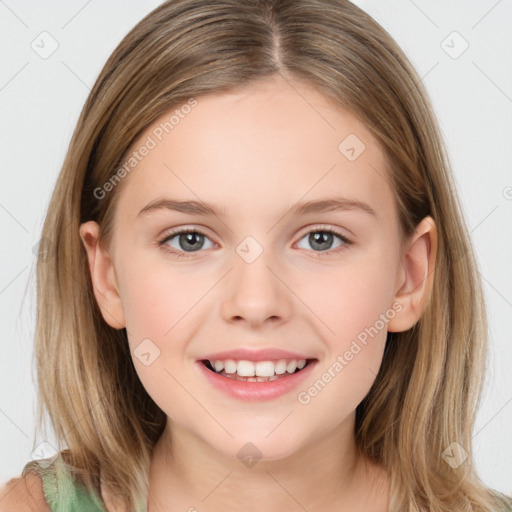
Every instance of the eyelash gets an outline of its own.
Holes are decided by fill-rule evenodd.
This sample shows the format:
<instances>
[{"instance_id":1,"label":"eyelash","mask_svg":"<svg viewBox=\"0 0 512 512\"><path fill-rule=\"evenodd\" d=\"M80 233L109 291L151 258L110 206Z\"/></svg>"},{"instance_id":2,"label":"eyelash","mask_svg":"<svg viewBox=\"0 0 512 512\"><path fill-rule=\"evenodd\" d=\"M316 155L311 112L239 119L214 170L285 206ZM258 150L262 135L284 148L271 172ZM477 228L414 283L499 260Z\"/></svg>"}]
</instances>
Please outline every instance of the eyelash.
<instances>
[{"instance_id":1,"label":"eyelash","mask_svg":"<svg viewBox=\"0 0 512 512\"><path fill-rule=\"evenodd\" d=\"M343 242L343 244L337 248L326 251L311 251L320 257L333 253L337 253L343 251L353 243L348 238L332 228L325 228L321 227L316 227L305 233L302 235L301 239L310 234L320 232L334 235L340 238ZM206 234L196 229L185 228L185 229L178 230L165 235L164 238L160 239L157 243L163 250L173 255L181 258L184 257L186 258L191 257L192 253L188 254L184 251L179 252L171 248L166 242L178 235L189 233L193 233L201 235L208 238Z\"/></svg>"}]
</instances>

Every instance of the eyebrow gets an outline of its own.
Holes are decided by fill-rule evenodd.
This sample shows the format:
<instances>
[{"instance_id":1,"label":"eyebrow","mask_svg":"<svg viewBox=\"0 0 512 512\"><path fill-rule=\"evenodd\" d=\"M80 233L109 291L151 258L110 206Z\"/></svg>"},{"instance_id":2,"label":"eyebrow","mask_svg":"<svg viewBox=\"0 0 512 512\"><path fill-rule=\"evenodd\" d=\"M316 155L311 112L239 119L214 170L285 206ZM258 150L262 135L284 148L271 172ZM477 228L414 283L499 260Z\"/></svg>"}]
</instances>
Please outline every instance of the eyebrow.
<instances>
[{"instance_id":1,"label":"eyebrow","mask_svg":"<svg viewBox=\"0 0 512 512\"><path fill-rule=\"evenodd\" d=\"M184 200L175 200L167 198L162 198L150 202L138 213L137 217L142 217L152 212L164 210L169 210L194 215L209 216L226 217L227 213L227 209L204 201ZM348 198L328 198L324 199L298 203L289 208L290 215L305 215L311 213L316 213L340 210L358 210L377 217L377 214L373 208L365 202Z\"/></svg>"}]
</instances>

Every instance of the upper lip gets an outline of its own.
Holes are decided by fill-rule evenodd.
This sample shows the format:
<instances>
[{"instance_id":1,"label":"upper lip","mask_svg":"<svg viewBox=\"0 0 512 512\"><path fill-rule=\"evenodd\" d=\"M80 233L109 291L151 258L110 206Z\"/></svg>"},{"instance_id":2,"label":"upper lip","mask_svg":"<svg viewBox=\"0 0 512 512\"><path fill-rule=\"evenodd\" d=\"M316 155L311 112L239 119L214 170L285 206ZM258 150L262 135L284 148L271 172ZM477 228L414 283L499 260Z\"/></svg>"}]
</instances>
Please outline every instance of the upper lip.
<instances>
[{"instance_id":1,"label":"upper lip","mask_svg":"<svg viewBox=\"0 0 512 512\"><path fill-rule=\"evenodd\" d=\"M256 362L261 361L268 361L284 359L292 360L291 359L301 360L314 359L305 355L279 349L275 348L270 348L257 350L253 350L244 348L239 348L226 351L209 354L201 358L200 360L210 360L210 361L231 359L236 360L244 360Z\"/></svg>"}]
</instances>

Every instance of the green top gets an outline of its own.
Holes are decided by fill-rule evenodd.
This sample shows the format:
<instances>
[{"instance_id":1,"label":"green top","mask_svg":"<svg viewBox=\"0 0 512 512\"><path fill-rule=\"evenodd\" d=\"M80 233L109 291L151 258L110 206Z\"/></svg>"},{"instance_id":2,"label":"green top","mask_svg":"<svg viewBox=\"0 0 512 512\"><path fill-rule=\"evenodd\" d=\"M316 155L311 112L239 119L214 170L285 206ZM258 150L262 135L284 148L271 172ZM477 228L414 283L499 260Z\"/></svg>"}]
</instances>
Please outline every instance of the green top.
<instances>
[{"instance_id":1,"label":"green top","mask_svg":"<svg viewBox=\"0 0 512 512\"><path fill-rule=\"evenodd\" d=\"M50 508L50 512L67 512L71 511L90 512L107 512L105 505L99 493L93 492L88 492L86 488L78 483L72 476L60 456L59 457L34 460L25 465L22 472L24 478L28 472L33 472L39 475L42 480L43 491L45 499ZM497 491L491 491L502 505L496 512L512 512L512 498Z\"/></svg>"},{"instance_id":2,"label":"green top","mask_svg":"<svg viewBox=\"0 0 512 512\"><path fill-rule=\"evenodd\" d=\"M86 488L78 483L72 476L60 457L52 458L33 460L25 465L22 472L23 477L30 472L36 473L41 477L44 496L51 512L67 512L71 511L90 512L107 512L103 501L99 493L89 493Z\"/></svg>"}]
</instances>

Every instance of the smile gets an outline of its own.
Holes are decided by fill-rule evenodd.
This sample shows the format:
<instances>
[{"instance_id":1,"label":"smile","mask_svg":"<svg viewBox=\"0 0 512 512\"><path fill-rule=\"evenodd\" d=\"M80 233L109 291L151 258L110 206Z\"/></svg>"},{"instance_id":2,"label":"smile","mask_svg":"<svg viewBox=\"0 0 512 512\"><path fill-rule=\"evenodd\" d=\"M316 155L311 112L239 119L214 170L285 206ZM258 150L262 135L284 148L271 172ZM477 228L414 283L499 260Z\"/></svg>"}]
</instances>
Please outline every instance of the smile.
<instances>
[{"instance_id":1,"label":"smile","mask_svg":"<svg viewBox=\"0 0 512 512\"><path fill-rule=\"evenodd\" d=\"M318 359L298 359L253 362L245 360L229 360L203 360L197 361L197 366L211 388L233 398L246 401L259 401L275 399L293 391L311 373L318 362Z\"/></svg>"},{"instance_id":2,"label":"smile","mask_svg":"<svg viewBox=\"0 0 512 512\"><path fill-rule=\"evenodd\" d=\"M301 370L307 365L310 360L302 359L301 360L293 359L288 360L282 359L275 361L262 361L254 362L246 360L239 360L227 359L225 360L208 360L203 362L208 369L224 377L247 382L268 382L283 378Z\"/></svg>"}]
</instances>

